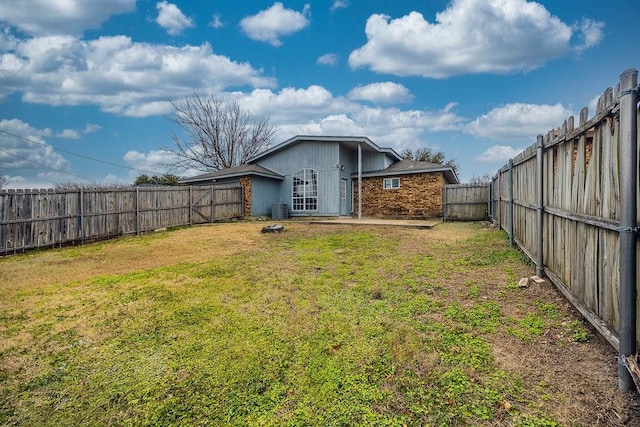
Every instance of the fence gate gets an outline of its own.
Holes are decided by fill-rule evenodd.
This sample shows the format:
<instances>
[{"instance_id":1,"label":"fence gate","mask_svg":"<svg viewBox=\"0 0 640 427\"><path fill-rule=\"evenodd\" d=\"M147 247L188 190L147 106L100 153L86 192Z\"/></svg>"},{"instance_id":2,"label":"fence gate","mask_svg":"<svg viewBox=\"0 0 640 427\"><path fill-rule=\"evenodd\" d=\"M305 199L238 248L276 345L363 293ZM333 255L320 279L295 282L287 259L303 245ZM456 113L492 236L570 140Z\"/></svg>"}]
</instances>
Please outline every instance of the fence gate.
<instances>
[{"instance_id":1,"label":"fence gate","mask_svg":"<svg viewBox=\"0 0 640 427\"><path fill-rule=\"evenodd\" d=\"M190 207L191 211L190 220L191 224L205 223L214 221L214 209L213 205L214 195L214 186L191 186L191 198Z\"/></svg>"},{"instance_id":2,"label":"fence gate","mask_svg":"<svg viewBox=\"0 0 640 427\"><path fill-rule=\"evenodd\" d=\"M241 186L193 186L191 189L191 224L200 224L220 220L243 217L243 191Z\"/></svg>"}]
</instances>

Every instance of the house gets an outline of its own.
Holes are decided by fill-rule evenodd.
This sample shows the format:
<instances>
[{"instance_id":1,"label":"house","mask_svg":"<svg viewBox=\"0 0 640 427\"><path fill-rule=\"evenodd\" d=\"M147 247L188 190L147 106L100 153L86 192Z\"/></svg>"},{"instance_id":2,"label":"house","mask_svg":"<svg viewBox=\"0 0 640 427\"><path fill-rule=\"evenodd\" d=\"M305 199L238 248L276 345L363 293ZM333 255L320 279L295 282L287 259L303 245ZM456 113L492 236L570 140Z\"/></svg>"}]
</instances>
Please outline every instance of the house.
<instances>
[{"instance_id":1,"label":"house","mask_svg":"<svg viewBox=\"0 0 640 427\"><path fill-rule=\"evenodd\" d=\"M367 137L337 136L296 136L268 149L239 166L183 179L180 183L198 185L240 184L244 188L245 206L245 216L271 216L273 204L286 204L289 216L343 216L347 215L395 218L420 218L441 216L443 185L458 182L457 176L451 167L433 163L403 160L397 152L390 148L379 147Z\"/></svg>"}]
</instances>

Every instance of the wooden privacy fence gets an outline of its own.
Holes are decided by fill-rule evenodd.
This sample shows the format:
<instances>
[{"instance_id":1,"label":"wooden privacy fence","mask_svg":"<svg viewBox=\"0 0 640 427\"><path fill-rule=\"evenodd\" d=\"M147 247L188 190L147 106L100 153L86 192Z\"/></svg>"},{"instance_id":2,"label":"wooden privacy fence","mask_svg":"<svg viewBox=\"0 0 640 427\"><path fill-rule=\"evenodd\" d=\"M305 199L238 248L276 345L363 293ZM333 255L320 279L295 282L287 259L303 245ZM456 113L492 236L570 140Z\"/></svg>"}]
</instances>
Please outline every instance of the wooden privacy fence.
<instances>
[{"instance_id":1,"label":"wooden privacy fence","mask_svg":"<svg viewBox=\"0 0 640 427\"><path fill-rule=\"evenodd\" d=\"M622 74L620 82L615 89L608 88L599 99L595 116L589 121L587 108L581 110L578 127L571 116L560 128L538 136L537 142L500 169L493 179L490 212L492 219L508 232L511 243L517 244L536 264L539 276L545 274L620 353L620 389L627 392L632 384L628 371L639 340L637 310L638 220L637 202L640 189L638 178L638 101L637 70L629 70Z\"/></svg>"},{"instance_id":2,"label":"wooden privacy fence","mask_svg":"<svg viewBox=\"0 0 640 427\"><path fill-rule=\"evenodd\" d=\"M161 228L207 223L219 220L243 217L243 191L241 186L177 186L173 187L135 187L123 189L84 189L69 191L43 190L10 190L0 192L0 255L38 248L93 241L129 234L136 234Z\"/></svg>"},{"instance_id":3,"label":"wooden privacy fence","mask_svg":"<svg viewBox=\"0 0 640 427\"><path fill-rule=\"evenodd\" d=\"M488 219L490 194L490 183L473 183L471 184L453 184L445 185L443 193L443 220L484 220Z\"/></svg>"}]
</instances>

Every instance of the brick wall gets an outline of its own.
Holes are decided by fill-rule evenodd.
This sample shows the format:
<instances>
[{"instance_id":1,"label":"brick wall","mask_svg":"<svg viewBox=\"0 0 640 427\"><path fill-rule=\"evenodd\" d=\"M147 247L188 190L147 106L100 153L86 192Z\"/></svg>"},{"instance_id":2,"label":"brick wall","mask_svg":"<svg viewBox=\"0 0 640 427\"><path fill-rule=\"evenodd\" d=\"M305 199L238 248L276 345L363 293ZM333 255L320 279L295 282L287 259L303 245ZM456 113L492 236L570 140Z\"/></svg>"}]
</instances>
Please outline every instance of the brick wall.
<instances>
[{"instance_id":1,"label":"brick wall","mask_svg":"<svg viewBox=\"0 0 640 427\"><path fill-rule=\"evenodd\" d=\"M362 205L362 216L393 218L415 218L438 217L442 216L442 200L443 188L446 183L443 172L434 172L406 175L393 176L400 178L400 189L383 189L383 183L384 177L377 177L363 178L362 183L363 194ZM358 215L358 192L357 185L355 185L354 194L354 213Z\"/></svg>"},{"instance_id":2,"label":"brick wall","mask_svg":"<svg viewBox=\"0 0 640 427\"><path fill-rule=\"evenodd\" d=\"M250 176L241 176L239 179L241 187L243 188L244 200L244 217L247 218L252 216L252 180Z\"/></svg>"}]
</instances>

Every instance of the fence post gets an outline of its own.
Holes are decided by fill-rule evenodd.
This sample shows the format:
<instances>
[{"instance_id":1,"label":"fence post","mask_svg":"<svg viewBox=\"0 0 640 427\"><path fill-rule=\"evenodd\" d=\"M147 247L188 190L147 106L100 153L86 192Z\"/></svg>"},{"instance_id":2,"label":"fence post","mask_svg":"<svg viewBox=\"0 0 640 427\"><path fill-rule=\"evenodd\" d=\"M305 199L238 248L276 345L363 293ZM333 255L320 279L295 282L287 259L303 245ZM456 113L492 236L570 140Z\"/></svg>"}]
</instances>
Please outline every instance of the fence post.
<instances>
[{"instance_id":1,"label":"fence post","mask_svg":"<svg viewBox=\"0 0 640 427\"><path fill-rule=\"evenodd\" d=\"M514 214L514 199L513 176L513 159L510 159L509 162L509 195L509 206L508 210L509 228L509 242L510 246L514 246L514 226L513 222Z\"/></svg>"},{"instance_id":2,"label":"fence post","mask_svg":"<svg viewBox=\"0 0 640 427\"><path fill-rule=\"evenodd\" d=\"M487 220L493 222L493 179L492 177L489 181L489 206L487 206Z\"/></svg>"},{"instance_id":3,"label":"fence post","mask_svg":"<svg viewBox=\"0 0 640 427\"><path fill-rule=\"evenodd\" d=\"M446 222L447 218L447 188L446 184L443 188L443 222Z\"/></svg>"},{"instance_id":4,"label":"fence post","mask_svg":"<svg viewBox=\"0 0 640 427\"><path fill-rule=\"evenodd\" d=\"M80 188L79 193L79 199L80 197L79 205L80 213L79 211L79 216L80 238L81 244L84 244L85 235L84 234L84 203L83 190L84 189Z\"/></svg>"},{"instance_id":5,"label":"fence post","mask_svg":"<svg viewBox=\"0 0 640 427\"><path fill-rule=\"evenodd\" d=\"M214 217L216 213L216 194L212 184L211 189L211 217L210 217L208 222L213 223L215 219Z\"/></svg>"},{"instance_id":6,"label":"fence post","mask_svg":"<svg viewBox=\"0 0 640 427\"><path fill-rule=\"evenodd\" d=\"M189 226L193 226L193 220L192 216L193 206L192 187L192 185L189 185L189 195L188 193L189 201L189 211L188 215L189 221Z\"/></svg>"},{"instance_id":7,"label":"fence post","mask_svg":"<svg viewBox=\"0 0 640 427\"><path fill-rule=\"evenodd\" d=\"M496 199L497 201L497 205L498 225L498 229L502 229L502 169L501 167L498 171L498 180L497 178L498 186L498 194Z\"/></svg>"},{"instance_id":8,"label":"fence post","mask_svg":"<svg viewBox=\"0 0 640 427\"><path fill-rule=\"evenodd\" d=\"M630 69L622 73L620 77L620 207L619 252L620 288L618 304L620 316L619 349L619 391L624 392L631 391L634 386L633 380L626 366L625 357L636 354L636 301L637 295L636 282L637 278L636 261L637 221L637 138L638 70Z\"/></svg>"},{"instance_id":9,"label":"fence post","mask_svg":"<svg viewBox=\"0 0 640 427\"><path fill-rule=\"evenodd\" d=\"M536 213L536 244L537 248L536 255L536 276L543 277L543 237L543 208L544 202L543 193L544 189L543 182L543 135L539 134L537 137L536 148L536 196L537 200Z\"/></svg>"},{"instance_id":10,"label":"fence post","mask_svg":"<svg viewBox=\"0 0 640 427\"><path fill-rule=\"evenodd\" d=\"M136 214L135 218L136 224L136 235L140 235L140 222L139 195L139 186L136 186L136 205L135 203L136 209Z\"/></svg>"}]
</instances>

